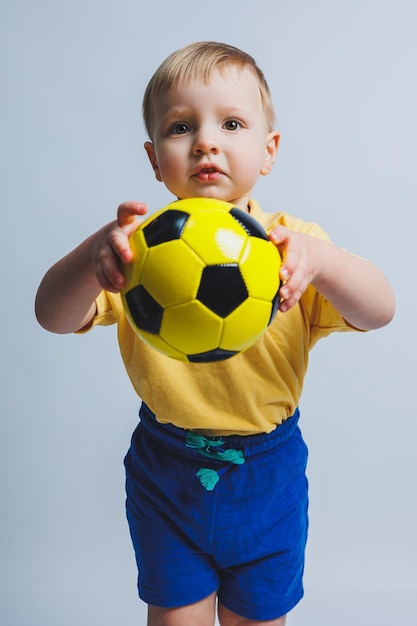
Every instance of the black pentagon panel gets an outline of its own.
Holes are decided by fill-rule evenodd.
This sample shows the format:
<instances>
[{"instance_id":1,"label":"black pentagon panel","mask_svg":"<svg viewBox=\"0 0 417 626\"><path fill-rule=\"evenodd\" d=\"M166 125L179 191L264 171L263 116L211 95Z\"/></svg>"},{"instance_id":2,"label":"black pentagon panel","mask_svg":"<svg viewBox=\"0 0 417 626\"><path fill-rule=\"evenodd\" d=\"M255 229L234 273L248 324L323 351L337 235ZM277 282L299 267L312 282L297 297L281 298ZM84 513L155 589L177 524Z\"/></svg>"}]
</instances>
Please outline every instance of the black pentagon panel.
<instances>
[{"instance_id":1,"label":"black pentagon panel","mask_svg":"<svg viewBox=\"0 0 417 626\"><path fill-rule=\"evenodd\" d=\"M272 309L270 318L267 326L269 326L275 317L277 313L280 302L279 293L278 291L277 293L273 300L272 301Z\"/></svg>"},{"instance_id":2,"label":"black pentagon panel","mask_svg":"<svg viewBox=\"0 0 417 626\"><path fill-rule=\"evenodd\" d=\"M147 225L143 228L143 232L148 248L169 241L179 239L183 232L186 223L191 215L183 211L174 209L163 212Z\"/></svg>"},{"instance_id":3,"label":"black pentagon panel","mask_svg":"<svg viewBox=\"0 0 417 626\"><path fill-rule=\"evenodd\" d=\"M188 361L196 363L213 362L223 360L230 358L239 353L236 351L229 351L219 348L202 353L190 355L187 355Z\"/></svg>"},{"instance_id":4,"label":"black pentagon panel","mask_svg":"<svg viewBox=\"0 0 417 626\"><path fill-rule=\"evenodd\" d=\"M222 264L207 266L203 269L202 275L198 292L197 299L220 317L225 318L237 308L249 295L238 264L232 264Z\"/></svg>"},{"instance_id":5,"label":"black pentagon panel","mask_svg":"<svg viewBox=\"0 0 417 626\"><path fill-rule=\"evenodd\" d=\"M142 285L138 285L126 293L126 300L129 310L134 322L138 328L153 334L158 334L161 326L163 314L163 309Z\"/></svg>"},{"instance_id":6,"label":"black pentagon panel","mask_svg":"<svg viewBox=\"0 0 417 626\"><path fill-rule=\"evenodd\" d=\"M242 210L237 208L231 208L230 213L233 217L242 227L246 231L249 236L252 236L267 240L269 239L265 230L260 223L256 220L249 214Z\"/></svg>"}]
</instances>

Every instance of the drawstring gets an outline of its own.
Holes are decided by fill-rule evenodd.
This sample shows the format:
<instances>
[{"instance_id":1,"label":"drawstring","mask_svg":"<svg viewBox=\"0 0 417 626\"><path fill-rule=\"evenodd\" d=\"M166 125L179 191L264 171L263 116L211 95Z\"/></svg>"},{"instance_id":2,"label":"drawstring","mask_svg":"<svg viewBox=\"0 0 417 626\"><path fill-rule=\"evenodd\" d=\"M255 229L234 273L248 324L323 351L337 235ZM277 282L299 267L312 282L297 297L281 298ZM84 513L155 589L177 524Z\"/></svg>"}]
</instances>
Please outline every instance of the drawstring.
<instances>
[{"instance_id":1,"label":"drawstring","mask_svg":"<svg viewBox=\"0 0 417 626\"><path fill-rule=\"evenodd\" d=\"M208 491L212 491L215 487L221 475L233 464L240 465L246 462L242 450L228 449L221 449L225 442L220 438L207 438L190 430L187 434L186 443L185 445L190 448L196 449L198 453L204 456L227 462L225 466L216 471L212 469L205 468L201 468L196 474L204 488Z\"/></svg>"}]
</instances>

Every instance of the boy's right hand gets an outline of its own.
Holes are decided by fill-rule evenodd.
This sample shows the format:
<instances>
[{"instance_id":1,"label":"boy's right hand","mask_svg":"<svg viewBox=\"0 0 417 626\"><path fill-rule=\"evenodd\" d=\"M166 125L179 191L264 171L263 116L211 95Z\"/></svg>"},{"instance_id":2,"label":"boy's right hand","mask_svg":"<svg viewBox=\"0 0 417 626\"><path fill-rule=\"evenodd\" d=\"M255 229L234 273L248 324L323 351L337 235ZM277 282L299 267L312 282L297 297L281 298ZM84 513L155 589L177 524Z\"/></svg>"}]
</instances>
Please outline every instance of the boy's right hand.
<instances>
[{"instance_id":1,"label":"boy's right hand","mask_svg":"<svg viewBox=\"0 0 417 626\"><path fill-rule=\"evenodd\" d=\"M36 315L40 324L49 331L63 334L77 331L90 325L95 314L96 308L95 300L102 289L117 293L123 286L124 279L121 269L121 262L129 263L132 259L132 252L129 245L129 237L137 228L140 222L137 218L146 214L148 208L144 203L134 202L125 202L119 206L116 219L89 237L49 269L43 278L37 292L35 304Z\"/></svg>"},{"instance_id":2,"label":"boy's right hand","mask_svg":"<svg viewBox=\"0 0 417 626\"><path fill-rule=\"evenodd\" d=\"M105 290L116 293L124 286L124 277L121 271L120 263L128 263L132 261L132 252L129 243L129 237L136 230L140 223L137 217L145 215L148 210L146 204L138 202L125 202L119 206L117 213L117 219L111 222L98 231L92 238L90 242L90 258L95 270L97 279L101 287Z\"/></svg>"}]
</instances>

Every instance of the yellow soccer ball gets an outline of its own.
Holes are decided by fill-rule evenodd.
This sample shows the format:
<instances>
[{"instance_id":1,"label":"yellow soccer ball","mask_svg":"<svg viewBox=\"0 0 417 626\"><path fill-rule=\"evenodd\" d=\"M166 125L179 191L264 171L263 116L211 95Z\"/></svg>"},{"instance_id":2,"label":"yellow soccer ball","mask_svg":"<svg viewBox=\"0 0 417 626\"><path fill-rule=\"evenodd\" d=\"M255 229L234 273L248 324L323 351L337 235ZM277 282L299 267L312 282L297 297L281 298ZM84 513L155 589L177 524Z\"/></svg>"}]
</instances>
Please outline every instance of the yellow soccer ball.
<instances>
[{"instance_id":1,"label":"yellow soccer ball","mask_svg":"<svg viewBox=\"0 0 417 626\"><path fill-rule=\"evenodd\" d=\"M144 221L130 238L134 261L124 266L126 285L122 292L122 299L127 317L133 329L141 339L169 357L188 362L210 362L227 359L252 346L263 334L276 314L278 306L279 275L281 260L277 248L269 240L263 227L247 213L226 202L203 198L193 198L173 202Z\"/></svg>"}]
</instances>

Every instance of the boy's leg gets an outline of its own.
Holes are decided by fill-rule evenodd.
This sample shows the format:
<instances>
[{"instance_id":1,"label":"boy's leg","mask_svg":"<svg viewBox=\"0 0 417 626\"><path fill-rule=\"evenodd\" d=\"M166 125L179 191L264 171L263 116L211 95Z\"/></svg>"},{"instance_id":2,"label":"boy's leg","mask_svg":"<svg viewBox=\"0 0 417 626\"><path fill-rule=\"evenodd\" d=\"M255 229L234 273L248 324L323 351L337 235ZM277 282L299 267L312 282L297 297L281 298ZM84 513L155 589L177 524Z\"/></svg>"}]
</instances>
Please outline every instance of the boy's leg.
<instances>
[{"instance_id":1,"label":"boy's leg","mask_svg":"<svg viewBox=\"0 0 417 626\"><path fill-rule=\"evenodd\" d=\"M215 618L216 593L214 593L198 602L193 604L181 607L168 609L152 606L148 606L148 626L214 626Z\"/></svg>"},{"instance_id":2,"label":"boy's leg","mask_svg":"<svg viewBox=\"0 0 417 626\"><path fill-rule=\"evenodd\" d=\"M221 626L285 626L286 622L286 615L279 618L274 620L264 621L256 621L244 618L230 611L219 603L218 610L219 621Z\"/></svg>"},{"instance_id":3,"label":"boy's leg","mask_svg":"<svg viewBox=\"0 0 417 626\"><path fill-rule=\"evenodd\" d=\"M214 626L215 617L216 592L208 597L194 604L182 607L168 609L152 606L148 606L148 626ZM230 611L219 603L218 610L219 622L221 626L285 626L286 622L286 615L275 620L263 621L255 621L244 618Z\"/></svg>"}]
</instances>

